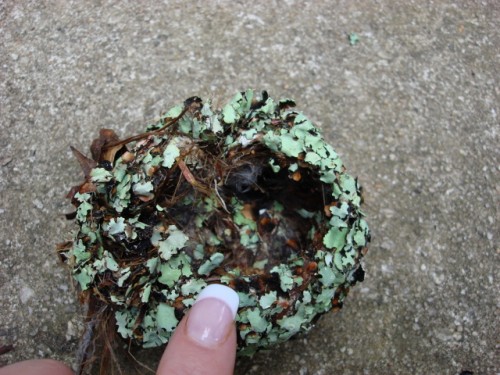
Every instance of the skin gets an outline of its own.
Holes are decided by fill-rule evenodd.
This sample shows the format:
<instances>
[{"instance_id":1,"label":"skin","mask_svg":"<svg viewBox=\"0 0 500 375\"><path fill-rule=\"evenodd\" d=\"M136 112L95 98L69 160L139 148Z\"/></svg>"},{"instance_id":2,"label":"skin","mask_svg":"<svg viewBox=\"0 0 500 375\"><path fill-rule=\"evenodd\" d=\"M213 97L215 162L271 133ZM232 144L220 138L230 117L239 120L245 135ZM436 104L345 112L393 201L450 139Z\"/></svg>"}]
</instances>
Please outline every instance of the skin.
<instances>
[{"instance_id":1,"label":"skin","mask_svg":"<svg viewBox=\"0 0 500 375\"><path fill-rule=\"evenodd\" d=\"M0 375L29 375L33 374L42 375L73 375L73 372L67 366L60 362L54 360L48 359L39 359L35 360L30 360L17 363L4 367L0 369Z\"/></svg>"},{"instance_id":2,"label":"skin","mask_svg":"<svg viewBox=\"0 0 500 375\"><path fill-rule=\"evenodd\" d=\"M236 352L236 329L234 323L227 334L227 339L218 345L209 347L201 345L188 336L186 330L186 323L189 315L182 320L171 339L163 355L158 368L157 375L165 375L169 374L178 375L190 374L211 375L228 375L233 374Z\"/></svg>"},{"instance_id":3,"label":"skin","mask_svg":"<svg viewBox=\"0 0 500 375\"><path fill-rule=\"evenodd\" d=\"M224 340L213 345L204 345L193 339L188 334L186 324L189 318L189 312L181 321L170 341L162 357L157 371L157 375L186 375L190 374L211 375L228 375L233 374L236 352L236 329L234 323L230 326ZM46 359L24 361L0 368L0 375L74 375L69 367L58 361Z\"/></svg>"}]
</instances>

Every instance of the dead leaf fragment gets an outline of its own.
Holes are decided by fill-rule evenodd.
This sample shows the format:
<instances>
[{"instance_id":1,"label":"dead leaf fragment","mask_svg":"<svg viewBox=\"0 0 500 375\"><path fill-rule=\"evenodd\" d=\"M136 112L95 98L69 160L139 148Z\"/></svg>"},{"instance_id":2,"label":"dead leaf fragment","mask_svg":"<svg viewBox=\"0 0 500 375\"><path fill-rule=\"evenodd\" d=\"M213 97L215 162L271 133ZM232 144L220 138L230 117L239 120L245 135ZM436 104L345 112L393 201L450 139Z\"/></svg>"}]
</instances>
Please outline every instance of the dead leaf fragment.
<instances>
[{"instance_id":1,"label":"dead leaf fragment","mask_svg":"<svg viewBox=\"0 0 500 375\"><path fill-rule=\"evenodd\" d=\"M73 153L80 165L84 173L85 177L86 178L90 176L90 174L91 170L97 166L97 162L94 160L88 158L75 148L71 145L70 147Z\"/></svg>"},{"instance_id":2,"label":"dead leaf fragment","mask_svg":"<svg viewBox=\"0 0 500 375\"><path fill-rule=\"evenodd\" d=\"M101 129L99 134L99 138L94 139L90 148L92 156L95 161L100 162L106 160L113 163L116 153L125 145L121 144L117 144L116 146L110 146L113 144L119 142L119 138L113 130L109 129Z\"/></svg>"}]
</instances>

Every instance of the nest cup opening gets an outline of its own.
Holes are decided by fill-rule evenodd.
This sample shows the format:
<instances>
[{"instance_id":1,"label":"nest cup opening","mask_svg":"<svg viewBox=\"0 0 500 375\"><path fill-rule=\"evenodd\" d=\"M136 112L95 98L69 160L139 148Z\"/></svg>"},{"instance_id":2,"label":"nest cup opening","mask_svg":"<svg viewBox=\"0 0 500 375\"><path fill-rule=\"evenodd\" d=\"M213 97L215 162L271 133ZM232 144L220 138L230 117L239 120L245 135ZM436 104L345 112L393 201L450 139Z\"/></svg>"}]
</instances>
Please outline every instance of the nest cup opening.
<instances>
[{"instance_id":1,"label":"nest cup opening","mask_svg":"<svg viewBox=\"0 0 500 375\"><path fill-rule=\"evenodd\" d=\"M292 256L311 260L315 253L322 245L320 240L315 242L314 232L325 233L324 209L332 204L332 187L320 181L320 176L314 167L298 159L274 152L260 143L232 150L225 158L221 151L204 147L203 143L196 144L191 141L186 141L178 163L169 169L155 172L165 180L157 183L162 187L157 189L155 201L142 203L140 220L155 225L163 221L164 226L175 225L189 238L183 251L195 259L201 243L208 255L220 252L225 257L213 274L223 275L225 269L239 269L242 276L263 276L277 265L287 262ZM199 168L190 168L188 173L183 165L190 164L193 157L203 161ZM163 209L160 214L155 210L159 204ZM148 241L138 241L146 248ZM186 179L183 173L190 176ZM211 279L217 281L216 276Z\"/></svg>"},{"instance_id":2,"label":"nest cup opening","mask_svg":"<svg viewBox=\"0 0 500 375\"><path fill-rule=\"evenodd\" d=\"M243 213L249 219L255 221L259 238L256 248L250 250L243 246L235 251L229 252L230 256L225 263L239 267L244 275L267 273L277 265L288 262L291 257L300 257L307 260L313 258L316 250L322 246L321 242L315 243L311 231L324 231L324 207L331 205L331 187L321 182L319 174L310 166L294 158L289 158L282 154L277 154L266 148L259 145L248 152L255 157L249 157L245 163L229 170L225 179L224 190L228 196L233 196L243 203ZM268 159L276 160L279 170L269 164ZM290 165L297 165L291 170Z\"/></svg>"}]
</instances>

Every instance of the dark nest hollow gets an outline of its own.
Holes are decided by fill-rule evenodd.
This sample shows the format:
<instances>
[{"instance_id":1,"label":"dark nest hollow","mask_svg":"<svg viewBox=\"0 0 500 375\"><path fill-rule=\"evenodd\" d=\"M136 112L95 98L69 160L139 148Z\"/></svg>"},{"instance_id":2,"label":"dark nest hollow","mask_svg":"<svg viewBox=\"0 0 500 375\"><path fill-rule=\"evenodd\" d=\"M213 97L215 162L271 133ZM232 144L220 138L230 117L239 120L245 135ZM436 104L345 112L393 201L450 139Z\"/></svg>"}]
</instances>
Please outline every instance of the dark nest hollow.
<instances>
[{"instance_id":1,"label":"dark nest hollow","mask_svg":"<svg viewBox=\"0 0 500 375\"><path fill-rule=\"evenodd\" d=\"M72 241L58 245L58 253L68 265L81 290L81 299L87 306L87 329L82 340L80 359L82 372L96 346L102 346L101 367L105 368L114 356L115 335L130 346L150 348L165 345L179 321L205 286L212 283L226 284L239 294L240 302L237 318L239 354L248 355L310 329L321 314L341 307L350 287L365 277L360 261L367 251L370 234L361 209L361 190L356 179L348 175L338 156L313 124L300 112L294 110L295 103L288 98L276 102L264 92L256 100L252 90L237 94L223 109L213 109L210 102L194 97L168 111L144 133L121 141L112 130L103 129L91 147L92 159L73 150L85 174L85 182L71 189L69 197L77 210L73 215L78 226Z\"/></svg>"}]
</instances>

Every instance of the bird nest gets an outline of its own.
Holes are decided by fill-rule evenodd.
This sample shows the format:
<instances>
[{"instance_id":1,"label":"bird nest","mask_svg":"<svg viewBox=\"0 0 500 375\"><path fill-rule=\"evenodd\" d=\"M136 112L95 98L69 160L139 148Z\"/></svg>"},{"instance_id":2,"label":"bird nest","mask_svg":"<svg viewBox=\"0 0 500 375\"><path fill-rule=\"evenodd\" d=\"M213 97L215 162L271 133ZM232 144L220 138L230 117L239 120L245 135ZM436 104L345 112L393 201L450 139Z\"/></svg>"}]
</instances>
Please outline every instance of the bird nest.
<instances>
[{"instance_id":1,"label":"bird nest","mask_svg":"<svg viewBox=\"0 0 500 375\"><path fill-rule=\"evenodd\" d=\"M258 349L287 340L298 333L308 330L321 314L341 307L350 287L365 277L359 261L366 252L370 234L360 209L361 195L357 180L347 174L341 160L316 127L301 113L294 109L295 103L287 98L276 102L264 92L257 100L250 90L238 94L220 110L194 96L167 112L144 133L121 141L112 130L103 129L91 146L92 160L74 149L85 175L85 181L71 190L69 196L76 209L75 216L78 228L73 240L60 245L59 254L69 266L89 307L89 321L98 314L108 320L122 338L148 349L167 343L179 321L205 286L212 283L226 284L238 293L241 302L236 319L239 353L251 354Z\"/></svg>"}]
</instances>

